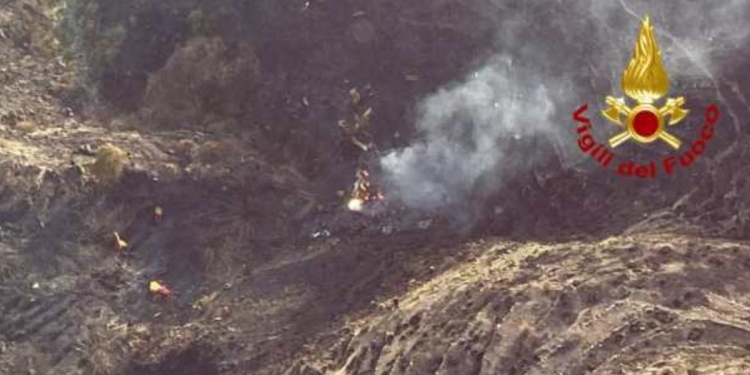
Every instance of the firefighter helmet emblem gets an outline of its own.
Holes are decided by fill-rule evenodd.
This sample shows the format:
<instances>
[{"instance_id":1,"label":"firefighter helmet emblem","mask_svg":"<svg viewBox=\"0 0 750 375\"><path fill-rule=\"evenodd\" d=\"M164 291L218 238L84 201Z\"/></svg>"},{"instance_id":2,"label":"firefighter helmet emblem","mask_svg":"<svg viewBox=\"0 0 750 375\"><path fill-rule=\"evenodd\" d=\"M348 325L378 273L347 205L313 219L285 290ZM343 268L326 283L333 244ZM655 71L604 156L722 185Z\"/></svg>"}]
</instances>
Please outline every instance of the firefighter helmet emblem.
<instances>
[{"instance_id":1,"label":"firefighter helmet emblem","mask_svg":"<svg viewBox=\"0 0 750 375\"><path fill-rule=\"evenodd\" d=\"M610 146L616 147L628 140L632 139L641 143L651 143L659 138L675 149L679 149L681 141L666 131L665 127L677 124L687 116L688 110L683 109L684 97L668 98L662 107L657 107L654 103L668 92L669 82L666 72L662 64L661 52L654 36L653 28L648 17L644 18L632 58L623 74L621 83L623 92L637 103L636 107L630 108L624 98L606 97L607 109L603 111L604 117L619 126L624 128L622 132L609 139Z\"/></svg>"}]
</instances>

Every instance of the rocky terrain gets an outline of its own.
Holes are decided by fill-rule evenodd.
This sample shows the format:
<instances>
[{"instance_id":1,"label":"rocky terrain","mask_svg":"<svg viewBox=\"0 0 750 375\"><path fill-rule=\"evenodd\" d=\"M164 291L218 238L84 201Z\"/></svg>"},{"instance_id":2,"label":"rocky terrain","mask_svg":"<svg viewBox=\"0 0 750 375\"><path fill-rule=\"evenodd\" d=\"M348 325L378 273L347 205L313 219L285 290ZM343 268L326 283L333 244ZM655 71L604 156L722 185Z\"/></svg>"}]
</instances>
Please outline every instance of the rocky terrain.
<instances>
[{"instance_id":1,"label":"rocky terrain","mask_svg":"<svg viewBox=\"0 0 750 375\"><path fill-rule=\"evenodd\" d=\"M750 8L734 0L710 9L703 5L650 5L646 2L523 2L483 0L402 2L388 1L18 0L0 4L0 374L222 375L227 374L611 374L668 375L750 374L750 194L746 183L748 92L746 38L734 29L750 16ZM611 131L597 115L605 96L615 91L643 13L652 13L676 91L687 98L692 117L673 131L686 141L697 138L706 104L716 102L723 111L716 137L691 168L647 182L603 170L578 150L571 113L586 102L599 140ZM386 197L361 213L348 210L345 204L358 168L367 166ZM617 156L643 162L670 155L666 147L621 147ZM452 197L443 204L406 187L438 181ZM367 122L372 147L364 152L341 128ZM453 148L441 149L443 138L476 144L454 161ZM435 130L444 117L476 133L470 136ZM149 295L148 284L157 279L175 292L171 299ZM420 176L399 177L388 160ZM488 138L502 154L482 150L480 140ZM685 24L664 15L673 13L697 23ZM450 172L435 171L431 154ZM397 155L425 157L412 165ZM504 104L498 116L483 111ZM525 86L545 87L541 94Z\"/></svg>"}]
</instances>

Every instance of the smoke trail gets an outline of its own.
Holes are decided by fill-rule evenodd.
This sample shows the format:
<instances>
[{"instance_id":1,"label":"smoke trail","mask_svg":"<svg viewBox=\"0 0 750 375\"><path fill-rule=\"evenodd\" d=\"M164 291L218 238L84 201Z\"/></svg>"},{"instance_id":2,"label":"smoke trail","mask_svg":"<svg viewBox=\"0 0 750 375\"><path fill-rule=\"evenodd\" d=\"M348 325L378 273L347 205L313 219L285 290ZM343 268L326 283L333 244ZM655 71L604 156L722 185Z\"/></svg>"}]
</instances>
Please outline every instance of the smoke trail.
<instances>
[{"instance_id":1,"label":"smoke trail","mask_svg":"<svg viewBox=\"0 0 750 375\"><path fill-rule=\"evenodd\" d=\"M445 205L460 203L471 195L478 180L483 177L494 178L500 162L509 155L499 144L504 140L519 140L539 132L552 132L551 114L555 111L546 84L514 67L510 58L500 56L458 85L441 90L421 103L419 110L418 130L424 137L404 149L386 155L381 161L383 167L388 173L389 182L406 204L427 209L435 209Z\"/></svg>"},{"instance_id":2,"label":"smoke trail","mask_svg":"<svg viewBox=\"0 0 750 375\"><path fill-rule=\"evenodd\" d=\"M462 81L439 90L420 104L416 126L420 135L410 146L387 154L380 160L386 183L391 193L410 207L424 209L454 208L497 191L509 178L543 160L532 148L512 149L514 139L542 138L562 146L566 155L580 155L571 139L569 117L574 105L591 102L610 91L619 91L619 78L630 56L642 15L649 14L656 25L657 35L665 56L665 64L673 80L681 75L713 79L720 69L715 58L717 50L735 51L747 45L748 33L744 25L750 13L744 1L668 4L664 3L584 0L553 5L548 2L527 2L522 6L505 6L497 1L486 1L487 10L499 14L499 44L503 55L492 59L483 67ZM722 44L714 43L721 36ZM479 183L486 188L477 190Z\"/></svg>"}]
</instances>

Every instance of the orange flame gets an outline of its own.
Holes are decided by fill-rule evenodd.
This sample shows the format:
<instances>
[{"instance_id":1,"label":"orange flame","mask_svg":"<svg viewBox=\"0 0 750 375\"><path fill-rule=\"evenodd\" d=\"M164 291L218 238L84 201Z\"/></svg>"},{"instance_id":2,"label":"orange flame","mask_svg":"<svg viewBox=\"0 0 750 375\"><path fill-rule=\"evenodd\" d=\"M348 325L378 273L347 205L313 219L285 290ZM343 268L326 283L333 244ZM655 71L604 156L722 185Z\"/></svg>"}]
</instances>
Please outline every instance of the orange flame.
<instances>
[{"instance_id":1,"label":"orange flame","mask_svg":"<svg viewBox=\"0 0 750 375\"><path fill-rule=\"evenodd\" d=\"M160 295L166 297L171 297L173 293L172 292L171 290L164 285L157 281L151 281L149 284L149 290L152 294L156 295Z\"/></svg>"},{"instance_id":2,"label":"orange flame","mask_svg":"<svg viewBox=\"0 0 750 375\"><path fill-rule=\"evenodd\" d=\"M383 193L378 189L373 189L369 178L370 176L368 171L364 169L359 169L356 174L357 178L355 182L349 199L347 203L347 207L349 210L358 212L363 210L367 202L378 200L383 200L385 197Z\"/></svg>"}]
</instances>

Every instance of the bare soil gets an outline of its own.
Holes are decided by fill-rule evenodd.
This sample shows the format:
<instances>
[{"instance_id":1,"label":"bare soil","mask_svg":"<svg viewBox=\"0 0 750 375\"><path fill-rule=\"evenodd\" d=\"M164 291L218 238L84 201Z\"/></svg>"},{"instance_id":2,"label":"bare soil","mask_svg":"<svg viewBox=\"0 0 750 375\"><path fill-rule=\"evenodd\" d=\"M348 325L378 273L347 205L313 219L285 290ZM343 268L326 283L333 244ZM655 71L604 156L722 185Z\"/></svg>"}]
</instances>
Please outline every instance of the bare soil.
<instances>
[{"instance_id":1,"label":"bare soil","mask_svg":"<svg viewBox=\"0 0 750 375\"><path fill-rule=\"evenodd\" d=\"M748 149L745 135L720 139L705 165L695 168L701 183L670 180L648 186L555 163L516 177L481 207L471 226L460 226L445 213L412 212L394 203L376 217L346 211L335 191L349 188L358 158L343 149L335 122L346 115L349 89L371 85L377 144L384 149L402 144L412 136L413 104L420 97L472 67L493 26L470 3L441 2L422 11L414 4L391 18L394 1L374 5L264 1L244 6L226 0L212 8L202 2L128 2L130 14L112 2L101 1L98 27L114 28L132 13L138 20L116 44L110 32L100 47L120 51L103 60L64 59L64 51L45 44L57 24L45 15L55 2L16 2L0 8L0 127L0 374L121 374L125 375L316 374L750 374L750 246L750 196L746 182ZM93 173L97 150L109 144L126 152L122 174L106 185ZM234 80L194 75L216 66L250 76L240 87L256 85L249 105L240 105ZM148 295L150 280L163 280L176 294L169 300ZM727 99L743 127L748 109L737 104L748 86L742 86L738 95ZM449 52L466 58L443 64L432 57ZM115 230L129 244L126 253L114 249ZM188 78L207 84L196 92L177 81ZM207 18L196 27L194 10L202 8ZM258 21L247 27L232 10ZM163 221L152 218L156 205L164 209ZM414 84L403 77L416 71L421 79ZM248 40L238 40L239 31L253 32Z\"/></svg>"}]
</instances>

